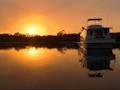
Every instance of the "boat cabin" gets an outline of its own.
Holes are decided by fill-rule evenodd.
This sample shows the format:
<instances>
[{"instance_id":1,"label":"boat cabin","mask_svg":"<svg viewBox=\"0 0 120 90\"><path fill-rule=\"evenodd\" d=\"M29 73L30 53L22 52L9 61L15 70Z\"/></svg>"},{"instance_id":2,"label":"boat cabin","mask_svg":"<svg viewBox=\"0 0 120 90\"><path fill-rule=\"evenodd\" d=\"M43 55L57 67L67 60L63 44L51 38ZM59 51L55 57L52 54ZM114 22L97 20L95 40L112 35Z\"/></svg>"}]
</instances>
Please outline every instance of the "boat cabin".
<instances>
[{"instance_id":1,"label":"boat cabin","mask_svg":"<svg viewBox=\"0 0 120 90\"><path fill-rule=\"evenodd\" d=\"M102 48L106 46L101 46L101 44L104 44L102 45L106 44L110 44L115 42L115 41L112 37L111 39L110 30L111 28L110 27L106 27L102 25L102 18L91 18L93 19L88 19L88 24L89 24L85 30L86 30L85 44L86 43L87 43L87 47L91 47L90 43L91 44L96 44L100 44L100 47L102 47ZM92 47L94 47L93 45L92 46ZM112 46L111 44L110 47ZM98 45L97 47L99 47ZM95 46L96 47L96 45Z\"/></svg>"},{"instance_id":2,"label":"boat cabin","mask_svg":"<svg viewBox=\"0 0 120 90\"><path fill-rule=\"evenodd\" d=\"M103 27L101 24L102 18L99 18L95 19L88 19L88 22L89 24L87 28L87 36L90 38L97 38L95 39L100 38L103 39L101 38L106 38L110 37L110 34L109 33L111 28L109 27Z\"/></svg>"}]
</instances>

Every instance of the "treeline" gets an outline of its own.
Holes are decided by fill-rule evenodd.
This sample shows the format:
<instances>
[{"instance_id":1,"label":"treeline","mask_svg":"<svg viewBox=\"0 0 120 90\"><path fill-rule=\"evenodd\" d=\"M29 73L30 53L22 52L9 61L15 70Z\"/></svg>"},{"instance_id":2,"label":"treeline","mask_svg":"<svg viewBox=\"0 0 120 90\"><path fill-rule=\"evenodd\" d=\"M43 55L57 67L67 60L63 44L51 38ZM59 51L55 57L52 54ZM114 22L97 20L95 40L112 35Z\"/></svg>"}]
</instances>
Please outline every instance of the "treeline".
<instances>
[{"instance_id":1,"label":"treeline","mask_svg":"<svg viewBox=\"0 0 120 90\"><path fill-rule=\"evenodd\" d=\"M80 34L65 34L61 36L56 36L52 35L44 36L34 35L36 36L31 35L27 35L18 33L13 34L15 35L9 34L0 34L0 42L30 42L34 43L43 42L79 42L80 40Z\"/></svg>"}]
</instances>

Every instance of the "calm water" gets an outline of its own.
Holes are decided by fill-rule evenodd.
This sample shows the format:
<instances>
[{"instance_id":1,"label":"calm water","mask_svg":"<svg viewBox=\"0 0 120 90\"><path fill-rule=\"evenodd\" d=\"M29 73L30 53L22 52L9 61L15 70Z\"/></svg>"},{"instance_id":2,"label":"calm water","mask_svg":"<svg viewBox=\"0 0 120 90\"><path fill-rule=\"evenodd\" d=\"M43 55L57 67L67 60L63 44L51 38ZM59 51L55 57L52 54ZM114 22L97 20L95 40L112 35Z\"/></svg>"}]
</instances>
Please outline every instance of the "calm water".
<instances>
[{"instance_id":1,"label":"calm water","mask_svg":"<svg viewBox=\"0 0 120 90\"><path fill-rule=\"evenodd\" d=\"M120 73L120 50L118 49L106 49L101 51L101 49L95 50L87 50L87 52L83 49L76 49L58 48L60 49L54 48L53 49L43 48L28 47L23 49L15 48L17 49L12 48L8 49L0 49L0 89L95 89L100 88L105 89L120 89L120 77L119 79ZM102 53L102 54L99 53L103 52Z\"/></svg>"}]
</instances>

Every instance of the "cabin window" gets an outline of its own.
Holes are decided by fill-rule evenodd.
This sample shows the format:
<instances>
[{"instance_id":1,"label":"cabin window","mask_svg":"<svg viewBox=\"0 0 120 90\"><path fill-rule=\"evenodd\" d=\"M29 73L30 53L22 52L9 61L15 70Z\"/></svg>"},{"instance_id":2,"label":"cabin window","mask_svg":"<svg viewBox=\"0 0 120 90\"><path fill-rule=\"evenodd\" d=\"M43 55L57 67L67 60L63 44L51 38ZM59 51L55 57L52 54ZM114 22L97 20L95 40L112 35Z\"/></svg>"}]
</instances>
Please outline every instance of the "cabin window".
<instances>
[{"instance_id":1,"label":"cabin window","mask_svg":"<svg viewBox=\"0 0 120 90\"><path fill-rule=\"evenodd\" d=\"M105 30L104 33L106 36L109 32L109 30Z\"/></svg>"},{"instance_id":2,"label":"cabin window","mask_svg":"<svg viewBox=\"0 0 120 90\"><path fill-rule=\"evenodd\" d=\"M92 36L93 35L93 31L90 31L90 35Z\"/></svg>"},{"instance_id":3,"label":"cabin window","mask_svg":"<svg viewBox=\"0 0 120 90\"><path fill-rule=\"evenodd\" d=\"M103 37L103 31L99 29L96 29L95 32L95 36L96 38L100 38Z\"/></svg>"}]
</instances>

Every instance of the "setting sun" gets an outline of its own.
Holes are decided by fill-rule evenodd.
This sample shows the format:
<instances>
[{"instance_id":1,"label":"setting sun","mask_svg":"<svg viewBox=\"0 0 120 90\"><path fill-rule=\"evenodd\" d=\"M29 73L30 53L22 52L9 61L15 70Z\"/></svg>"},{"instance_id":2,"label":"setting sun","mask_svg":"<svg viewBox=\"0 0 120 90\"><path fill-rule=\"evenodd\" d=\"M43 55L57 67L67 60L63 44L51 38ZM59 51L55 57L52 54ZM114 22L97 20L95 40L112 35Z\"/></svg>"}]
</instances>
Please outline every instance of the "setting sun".
<instances>
[{"instance_id":1,"label":"setting sun","mask_svg":"<svg viewBox=\"0 0 120 90\"><path fill-rule=\"evenodd\" d=\"M48 26L46 17L38 15L31 15L27 16L24 16L19 19L16 23L15 25L14 23L14 28L11 28L17 30L19 32L24 34L35 35L41 35L42 36L47 34L48 33L47 28L48 30Z\"/></svg>"},{"instance_id":2,"label":"setting sun","mask_svg":"<svg viewBox=\"0 0 120 90\"><path fill-rule=\"evenodd\" d=\"M28 29L28 33L30 34L34 34L32 35L36 34L36 28L34 27L29 27Z\"/></svg>"},{"instance_id":3,"label":"setting sun","mask_svg":"<svg viewBox=\"0 0 120 90\"><path fill-rule=\"evenodd\" d=\"M32 24L34 25L26 25L25 32L26 33L30 34L31 35L38 35L36 34L44 35L46 31L46 28L44 26L36 24Z\"/></svg>"}]
</instances>

